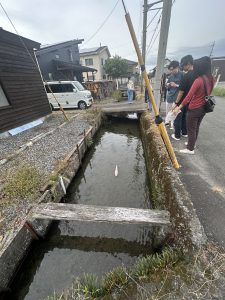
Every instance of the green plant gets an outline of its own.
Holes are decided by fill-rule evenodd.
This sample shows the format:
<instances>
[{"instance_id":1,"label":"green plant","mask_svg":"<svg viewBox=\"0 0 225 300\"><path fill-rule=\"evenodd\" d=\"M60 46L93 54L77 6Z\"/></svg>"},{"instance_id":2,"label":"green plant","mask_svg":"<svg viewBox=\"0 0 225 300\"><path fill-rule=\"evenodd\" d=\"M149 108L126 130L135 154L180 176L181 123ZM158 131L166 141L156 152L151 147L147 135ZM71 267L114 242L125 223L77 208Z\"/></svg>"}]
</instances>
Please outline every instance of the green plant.
<instances>
[{"instance_id":1,"label":"green plant","mask_svg":"<svg viewBox=\"0 0 225 300\"><path fill-rule=\"evenodd\" d=\"M77 281L76 287L78 291L82 292L82 294L86 296L99 297L105 294L105 292L102 286L102 284L98 277L96 275L92 274L84 274L80 279L78 283Z\"/></svg>"},{"instance_id":2,"label":"green plant","mask_svg":"<svg viewBox=\"0 0 225 300\"><path fill-rule=\"evenodd\" d=\"M115 291L121 290L127 288L129 284L136 284L144 278L148 278L160 269L164 270L168 266L172 266L178 262L181 258L181 254L178 250L170 247L164 249L160 254L156 253L143 258L138 259L134 267L129 271L125 266L121 266L114 269L110 272L106 274L101 280L96 276L92 274L85 274L80 279L78 278L71 288L63 293L60 298L49 298L49 300L56 300L63 299L61 300L83 299L81 300L90 299L95 299L98 297L103 297Z\"/></svg>"},{"instance_id":3,"label":"green plant","mask_svg":"<svg viewBox=\"0 0 225 300\"><path fill-rule=\"evenodd\" d=\"M120 90L114 90L111 95L112 97L113 98L119 102L119 100L120 102L122 98L122 94Z\"/></svg>"},{"instance_id":4,"label":"green plant","mask_svg":"<svg viewBox=\"0 0 225 300\"><path fill-rule=\"evenodd\" d=\"M218 86L214 88L212 94L216 96L218 96L225 97L225 87L218 87Z\"/></svg>"},{"instance_id":5,"label":"green plant","mask_svg":"<svg viewBox=\"0 0 225 300\"><path fill-rule=\"evenodd\" d=\"M121 287L127 284L129 280L129 275L127 270L123 265L122 267L118 267L114 269L110 272L106 274L103 282L104 288L108 293L112 292L115 288Z\"/></svg>"},{"instance_id":6,"label":"green plant","mask_svg":"<svg viewBox=\"0 0 225 300\"><path fill-rule=\"evenodd\" d=\"M18 171L14 174L10 174L7 179L7 183L3 190L3 193L5 197L9 199L18 198L25 198L31 196L36 192L41 181L40 176L38 172L35 167L32 167L25 165L16 170Z\"/></svg>"},{"instance_id":7,"label":"green plant","mask_svg":"<svg viewBox=\"0 0 225 300\"><path fill-rule=\"evenodd\" d=\"M87 138L86 141L87 146L89 147L93 144L93 140L90 136L90 138Z\"/></svg>"}]
</instances>

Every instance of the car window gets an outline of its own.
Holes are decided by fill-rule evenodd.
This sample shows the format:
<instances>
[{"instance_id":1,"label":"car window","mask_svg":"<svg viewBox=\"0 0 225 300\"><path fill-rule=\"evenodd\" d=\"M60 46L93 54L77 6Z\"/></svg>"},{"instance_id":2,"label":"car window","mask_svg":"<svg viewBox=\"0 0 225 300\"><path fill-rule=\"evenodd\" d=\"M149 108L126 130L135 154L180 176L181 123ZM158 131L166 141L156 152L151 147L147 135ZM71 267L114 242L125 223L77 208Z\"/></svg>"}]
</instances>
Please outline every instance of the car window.
<instances>
[{"instance_id":1,"label":"car window","mask_svg":"<svg viewBox=\"0 0 225 300\"><path fill-rule=\"evenodd\" d=\"M62 92L73 92L73 90L74 88L72 84L63 84L61 85L62 89Z\"/></svg>"},{"instance_id":2,"label":"car window","mask_svg":"<svg viewBox=\"0 0 225 300\"><path fill-rule=\"evenodd\" d=\"M62 93L62 89L60 84L50 84L49 86L53 93Z\"/></svg>"},{"instance_id":3,"label":"car window","mask_svg":"<svg viewBox=\"0 0 225 300\"><path fill-rule=\"evenodd\" d=\"M74 82L72 83L76 86L74 87L78 87L76 88L80 91L82 91L86 89L82 86L83 85L78 82Z\"/></svg>"},{"instance_id":4,"label":"car window","mask_svg":"<svg viewBox=\"0 0 225 300\"><path fill-rule=\"evenodd\" d=\"M49 86L49 85L46 84L45 87L47 93L51 93Z\"/></svg>"}]
</instances>

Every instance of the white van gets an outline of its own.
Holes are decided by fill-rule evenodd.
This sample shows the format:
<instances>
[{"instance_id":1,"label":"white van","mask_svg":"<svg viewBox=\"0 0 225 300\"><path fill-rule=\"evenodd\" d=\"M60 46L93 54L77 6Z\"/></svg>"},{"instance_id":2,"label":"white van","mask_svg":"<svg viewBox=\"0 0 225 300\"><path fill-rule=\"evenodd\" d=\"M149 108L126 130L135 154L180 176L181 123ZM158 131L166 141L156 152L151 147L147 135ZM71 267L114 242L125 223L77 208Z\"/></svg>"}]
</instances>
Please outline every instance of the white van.
<instances>
[{"instance_id":1,"label":"white van","mask_svg":"<svg viewBox=\"0 0 225 300\"><path fill-rule=\"evenodd\" d=\"M78 81L50 81L46 83L45 82L45 86L48 98L49 101L52 109L58 108L58 105L52 93L54 93L55 96L57 100L63 108L74 108L85 109L90 106L91 106L93 102L93 98L90 91L86 90Z\"/></svg>"}]
</instances>

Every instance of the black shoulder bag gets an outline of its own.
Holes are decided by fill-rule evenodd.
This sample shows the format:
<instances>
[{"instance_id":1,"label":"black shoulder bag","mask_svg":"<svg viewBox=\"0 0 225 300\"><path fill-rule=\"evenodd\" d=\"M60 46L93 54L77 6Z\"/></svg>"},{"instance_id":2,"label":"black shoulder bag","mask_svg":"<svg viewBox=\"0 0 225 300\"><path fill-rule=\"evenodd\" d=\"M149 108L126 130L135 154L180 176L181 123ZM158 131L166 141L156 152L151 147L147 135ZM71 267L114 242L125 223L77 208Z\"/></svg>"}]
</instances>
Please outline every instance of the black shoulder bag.
<instances>
[{"instance_id":1,"label":"black shoulder bag","mask_svg":"<svg viewBox=\"0 0 225 300\"><path fill-rule=\"evenodd\" d=\"M202 77L204 85L204 90L206 95L205 98L206 103L205 104L205 111L206 113L213 112L216 102L215 98L213 97L215 96L209 95L208 94L207 89L206 82L204 77Z\"/></svg>"}]
</instances>

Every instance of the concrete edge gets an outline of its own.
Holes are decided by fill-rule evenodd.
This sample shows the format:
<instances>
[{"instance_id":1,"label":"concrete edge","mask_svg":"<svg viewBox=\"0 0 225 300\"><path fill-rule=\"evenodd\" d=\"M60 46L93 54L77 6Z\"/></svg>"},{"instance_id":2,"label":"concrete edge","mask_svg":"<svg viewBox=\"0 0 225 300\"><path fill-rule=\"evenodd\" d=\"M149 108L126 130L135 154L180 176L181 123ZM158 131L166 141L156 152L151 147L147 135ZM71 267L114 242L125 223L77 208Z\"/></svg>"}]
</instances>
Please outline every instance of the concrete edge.
<instances>
[{"instance_id":1,"label":"concrete edge","mask_svg":"<svg viewBox=\"0 0 225 300\"><path fill-rule=\"evenodd\" d=\"M9 287L21 263L26 255L34 237L32 232L25 225L25 220L24 223L7 235L0 244L0 293ZM81 165L77 152L77 146L66 157L64 167L60 172L63 178L64 183L66 190L77 172ZM64 194L59 179L52 187L51 189L45 191L43 195L37 200L37 203L52 202L60 202ZM27 217L31 226L39 237L44 237L47 233L52 221L46 221L32 220L31 216L32 214L32 209ZM102 113L100 112L96 119L93 127L88 130L86 137L88 138L92 138L98 130L102 123ZM84 138L82 138L78 143L80 151L80 159L83 158L88 148L88 146Z\"/></svg>"},{"instance_id":2,"label":"concrete edge","mask_svg":"<svg viewBox=\"0 0 225 300\"><path fill-rule=\"evenodd\" d=\"M175 241L181 246L184 251L197 250L203 247L206 243L207 239L203 228L198 218L189 194L185 188L179 177L178 171L175 170L171 162L165 146L153 117L149 112L146 112L141 115L140 124L147 169L155 202L155 206L167 209L170 213L171 217L171 222L174 229Z\"/></svg>"}]
</instances>

